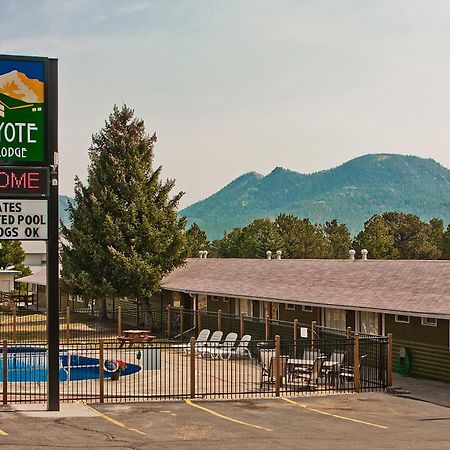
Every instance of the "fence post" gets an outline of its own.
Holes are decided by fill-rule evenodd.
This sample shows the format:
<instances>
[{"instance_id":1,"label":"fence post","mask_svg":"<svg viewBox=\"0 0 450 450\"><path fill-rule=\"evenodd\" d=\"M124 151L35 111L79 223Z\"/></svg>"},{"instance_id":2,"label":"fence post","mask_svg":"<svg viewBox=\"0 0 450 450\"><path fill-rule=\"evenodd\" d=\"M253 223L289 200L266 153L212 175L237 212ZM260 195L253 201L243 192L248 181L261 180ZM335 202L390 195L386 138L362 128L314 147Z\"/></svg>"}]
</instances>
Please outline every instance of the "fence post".
<instances>
[{"instance_id":1,"label":"fence post","mask_svg":"<svg viewBox=\"0 0 450 450\"><path fill-rule=\"evenodd\" d=\"M70 307L67 307L66 310L66 339L68 345L70 342Z\"/></svg>"},{"instance_id":2,"label":"fence post","mask_svg":"<svg viewBox=\"0 0 450 450\"><path fill-rule=\"evenodd\" d=\"M265 322L265 339L266 341L270 339L270 328L269 321L269 317L266 313Z\"/></svg>"},{"instance_id":3,"label":"fence post","mask_svg":"<svg viewBox=\"0 0 450 450\"><path fill-rule=\"evenodd\" d=\"M184 340L183 339L184 325L184 311L183 306L180 306L180 341Z\"/></svg>"},{"instance_id":4,"label":"fence post","mask_svg":"<svg viewBox=\"0 0 450 450\"><path fill-rule=\"evenodd\" d=\"M280 336L276 334L275 339L275 357L274 361L275 383L275 394L278 398L280 396L281 378L280 356Z\"/></svg>"},{"instance_id":5,"label":"fence post","mask_svg":"<svg viewBox=\"0 0 450 450\"><path fill-rule=\"evenodd\" d=\"M217 330L220 331L221 331L222 325L222 321L221 312L220 308L217 313Z\"/></svg>"},{"instance_id":6,"label":"fence post","mask_svg":"<svg viewBox=\"0 0 450 450\"><path fill-rule=\"evenodd\" d=\"M317 338L317 323L316 321L312 321L311 326L311 344L313 351L315 347L315 342Z\"/></svg>"},{"instance_id":7,"label":"fence post","mask_svg":"<svg viewBox=\"0 0 450 450\"><path fill-rule=\"evenodd\" d=\"M354 388L356 392L360 392L360 367L359 346L359 335L355 333L354 340Z\"/></svg>"},{"instance_id":8,"label":"fence post","mask_svg":"<svg viewBox=\"0 0 450 450\"><path fill-rule=\"evenodd\" d=\"M387 386L392 386L392 382L393 362L393 342L392 333L388 333L388 337L387 364Z\"/></svg>"},{"instance_id":9,"label":"fence post","mask_svg":"<svg viewBox=\"0 0 450 450\"><path fill-rule=\"evenodd\" d=\"M191 337L190 340L190 398L194 399L196 394L195 383L196 380L195 373L196 356L195 349L195 337Z\"/></svg>"},{"instance_id":10,"label":"fence post","mask_svg":"<svg viewBox=\"0 0 450 450\"><path fill-rule=\"evenodd\" d=\"M171 305L168 305L167 308L167 337L170 338L171 334Z\"/></svg>"},{"instance_id":11,"label":"fence post","mask_svg":"<svg viewBox=\"0 0 450 450\"><path fill-rule=\"evenodd\" d=\"M3 392L3 405L7 405L8 393L8 374L7 367L8 369L7 352L7 340L3 340L3 348L2 352L3 356L3 384L2 388Z\"/></svg>"},{"instance_id":12,"label":"fence post","mask_svg":"<svg viewBox=\"0 0 450 450\"><path fill-rule=\"evenodd\" d=\"M121 336L122 334L122 308L120 304L118 307L117 325L118 336Z\"/></svg>"},{"instance_id":13,"label":"fence post","mask_svg":"<svg viewBox=\"0 0 450 450\"><path fill-rule=\"evenodd\" d=\"M244 316L242 312L240 315L240 337L242 338L245 332L244 323Z\"/></svg>"},{"instance_id":14,"label":"fence post","mask_svg":"<svg viewBox=\"0 0 450 450\"><path fill-rule=\"evenodd\" d=\"M100 403L104 403L104 340L100 338L99 343L99 367L100 397Z\"/></svg>"},{"instance_id":15,"label":"fence post","mask_svg":"<svg viewBox=\"0 0 450 450\"><path fill-rule=\"evenodd\" d=\"M17 340L17 313L15 307L13 310L13 341L16 342Z\"/></svg>"},{"instance_id":16,"label":"fence post","mask_svg":"<svg viewBox=\"0 0 450 450\"><path fill-rule=\"evenodd\" d=\"M294 358L297 358L298 352L298 319L294 319L293 340L294 338Z\"/></svg>"},{"instance_id":17,"label":"fence post","mask_svg":"<svg viewBox=\"0 0 450 450\"><path fill-rule=\"evenodd\" d=\"M136 327L140 328L139 327L140 319L140 300L138 299L136 299Z\"/></svg>"}]
</instances>

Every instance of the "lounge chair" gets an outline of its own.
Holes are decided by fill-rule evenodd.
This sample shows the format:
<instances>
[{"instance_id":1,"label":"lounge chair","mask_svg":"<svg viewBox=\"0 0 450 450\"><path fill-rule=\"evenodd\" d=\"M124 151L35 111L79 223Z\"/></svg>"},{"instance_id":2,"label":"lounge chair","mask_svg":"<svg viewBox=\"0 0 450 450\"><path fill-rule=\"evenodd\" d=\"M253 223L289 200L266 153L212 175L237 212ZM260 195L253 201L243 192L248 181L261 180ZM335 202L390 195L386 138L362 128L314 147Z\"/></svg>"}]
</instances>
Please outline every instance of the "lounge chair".
<instances>
[{"instance_id":1,"label":"lounge chair","mask_svg":"<svg viewBox=\"0 0 450 450\"><path fill-rule=\"evenodd\" d=\"M219 352L218 356L222 359L229 359L232 357L241 357L248 356L250 360L253 358L249 349L249 344L251 340L251 336L247 334L242 337L237 347L229 345L222 347Z\"/></svg>"},{"instance_id":2,"label":"lounge chair","mask_svg":"<svg viewBox=\"0 0 450 450\"><path fill-rule=\"evenodd\" d=\"M200 342L198 348L196 345L196 353L203 357L207 353L208 353L210 348L214 348L215 346L220 345L220 341L222 340L223 336L223 332L221 331L214 331L209 341L205 341L201 343Z\"/></svg>"},{"instance_id":3,"label":"lounge chair","mask_svg":"<svg viewBox=\"0 0 450 450\"><path fill-rule=\"evenodd\" d=\"M209 355L214 358L219 357L222 351L226 351L235 345L236 340L238 335L234 332L229 332L222 343L217 342L210 344L211 341L206 344L204 354Z\"/></svg>"},{"instance_id":4,"label":"lounge chair","mask_svg":"<svg viewBox=\"0 0 450 450\"><path fill-rule=\"evenodd\" d=\"M197 336L195 345L196 347L196 352L198 347L203 345L208 339L210 334L211 333L209 329L202 329ZM190 347L191 349L190 343L185 343L181 344L177 344L170 346L173 348L181 348L187 354L191 353L190 352Z\"/></svg>"}]
</instances>

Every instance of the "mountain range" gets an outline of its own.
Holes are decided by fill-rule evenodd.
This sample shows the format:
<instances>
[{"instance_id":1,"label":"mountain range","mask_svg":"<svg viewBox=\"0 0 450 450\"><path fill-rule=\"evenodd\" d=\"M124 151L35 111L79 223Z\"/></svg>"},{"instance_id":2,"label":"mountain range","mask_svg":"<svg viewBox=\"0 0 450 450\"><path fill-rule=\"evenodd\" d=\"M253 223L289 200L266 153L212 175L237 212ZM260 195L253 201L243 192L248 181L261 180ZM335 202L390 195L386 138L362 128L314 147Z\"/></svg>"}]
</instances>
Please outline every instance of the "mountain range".
<instances>
[{"instance_id":1,"label":"mountain range","mask_svg":"<svg viewBox=\"0 0 450 450\"><path fill-rule=\"evenodd\" d=\"M44 100L44 83L36 79L31 79L21 72L14 70L13 71L0 75L0 93L4 94L11 98L28 103L42 103Z\"/></svg>"},{"instance_id":2,"label":"mountain range","mask_svg":"<svg viewBox=\"0 0 450 450\"><path fill-rule=\"evenodd\" d=\"M274 218L281 213L291 214L304 218L308 218L315 223L322 223L335 219L346 224L353 235L362 229L365 221L374 214L389 211L400 211L417 215L423 220L428 220L434 217L442 218L446 224L450 222L450 170L431 159L393 154L370 154L353 159L335 168L305 175L278 166L267 176L252 172L242 175L211 196L180 211L180 215L187 217L189 225L195 222L207 233L209 239L221 238L224 231L230 231L235 227L245 226L257 218Z\"/></svg>"}]
</instances>

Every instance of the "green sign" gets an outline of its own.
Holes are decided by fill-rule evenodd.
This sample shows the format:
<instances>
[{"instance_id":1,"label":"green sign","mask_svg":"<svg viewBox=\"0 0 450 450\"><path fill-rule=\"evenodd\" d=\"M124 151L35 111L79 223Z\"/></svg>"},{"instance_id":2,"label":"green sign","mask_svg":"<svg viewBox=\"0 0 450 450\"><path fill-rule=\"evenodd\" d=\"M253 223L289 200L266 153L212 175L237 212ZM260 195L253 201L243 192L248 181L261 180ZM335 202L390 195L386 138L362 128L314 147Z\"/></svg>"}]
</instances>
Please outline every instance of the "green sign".
<instances>
[{"instance_id":1,"label":"green sign","mask_svg":"<svg viewBox=\"0 0 450 450\"><path fill-rule=\"evenodd\" d=\"M45 66L43 61L31 61L11 59L4 59L0 58L0 163L5 162L45 162L46 157L45 144Z\"/></svg>"}]
</instances>

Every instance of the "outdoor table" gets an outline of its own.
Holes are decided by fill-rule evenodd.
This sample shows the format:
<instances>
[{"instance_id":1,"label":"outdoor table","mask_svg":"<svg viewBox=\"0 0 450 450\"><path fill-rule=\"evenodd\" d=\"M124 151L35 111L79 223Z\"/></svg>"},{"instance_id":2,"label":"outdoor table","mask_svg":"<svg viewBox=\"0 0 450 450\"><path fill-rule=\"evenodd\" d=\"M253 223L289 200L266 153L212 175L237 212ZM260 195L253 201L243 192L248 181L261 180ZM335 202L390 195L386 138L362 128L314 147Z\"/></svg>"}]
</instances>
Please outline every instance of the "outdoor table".
<instances>
[{"instance_id":1,"label":"outdoor table","mask_svg":"<svg viewBox=\"0 0 450 450\"><path fill-rule=\"evenodd\" d=\"M121 348L126 344L124 343L129 343L129 349L136 343L148 343L153 341L157 337L150 334L150 331L146 330L124 330L121 336L117 338L120 342L119 348Z\"/></svg>"}]
</instances>

